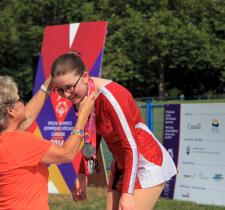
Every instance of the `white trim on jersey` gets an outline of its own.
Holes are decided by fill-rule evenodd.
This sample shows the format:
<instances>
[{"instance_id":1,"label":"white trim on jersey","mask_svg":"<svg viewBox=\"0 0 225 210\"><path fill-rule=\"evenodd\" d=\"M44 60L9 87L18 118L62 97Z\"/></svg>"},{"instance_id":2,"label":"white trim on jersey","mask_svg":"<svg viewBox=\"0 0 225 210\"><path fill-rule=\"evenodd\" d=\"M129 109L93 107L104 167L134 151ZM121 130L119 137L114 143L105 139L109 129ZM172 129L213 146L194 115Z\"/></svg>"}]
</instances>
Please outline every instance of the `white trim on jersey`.
<instances>
[{"instance_id":1,"label":"white trim on jersey","mask_svg":"<svg viewBox=\"0 0 225 210\"><path fill-rule=\"evenodd\" d=\"M138 153L136 143L130 129L126 118L124 114L122 109L115 98L112 94L107 88L103 87L101 89L101 93L108 99L115 111L118 117L125 134L128 141L131 147L133 156L133 163L131 172L131 176L129 186L128 193L134 194L134 188L136 179L138 164Z\"/></svg>"},{"instance_id":2,"label":"white trim on jersey","mask_svg":"<svg viewBox=\"0 0 225 210\"><path fill-rule=\"evenodd\" d=\"M160 146L162 153L163 157L163 161L161 166L159 166L147 160L140 154L139 166L138 175L139 182L142 188L146 188L155 186L170 179L172 177L177 174L177 170L175 165L171 157L167 151L157 139L147 126L144 123L140 122L135 125L135 128L138 128L143 130L151 135L158 144Z\"/></svg>"}]
</instances>

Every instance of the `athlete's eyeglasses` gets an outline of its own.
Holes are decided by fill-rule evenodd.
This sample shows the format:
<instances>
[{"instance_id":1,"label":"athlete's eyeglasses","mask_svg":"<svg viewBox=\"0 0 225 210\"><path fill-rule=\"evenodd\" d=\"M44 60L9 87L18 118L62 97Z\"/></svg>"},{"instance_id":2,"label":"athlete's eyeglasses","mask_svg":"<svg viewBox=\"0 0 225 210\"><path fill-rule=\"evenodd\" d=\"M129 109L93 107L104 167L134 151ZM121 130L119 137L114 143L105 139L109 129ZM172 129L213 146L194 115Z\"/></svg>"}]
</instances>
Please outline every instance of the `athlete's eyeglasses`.
<instances>
[{"instance_id":1,"label":"athlete's eyeglasses","mask_svg":"<svg viewBox=\"0 0 225 210\"><path fill-rule=\"evenodd\" d=\"M76 82L72 85L67 85L66 87L62 88L57 88L53 89L60 95L62 96L66 93L64 92L69 93L70 93L70 94L74 92L76 87L77 86L80 79L83 74L83 72L82 72Z\"/></svg>"}]
</instances>

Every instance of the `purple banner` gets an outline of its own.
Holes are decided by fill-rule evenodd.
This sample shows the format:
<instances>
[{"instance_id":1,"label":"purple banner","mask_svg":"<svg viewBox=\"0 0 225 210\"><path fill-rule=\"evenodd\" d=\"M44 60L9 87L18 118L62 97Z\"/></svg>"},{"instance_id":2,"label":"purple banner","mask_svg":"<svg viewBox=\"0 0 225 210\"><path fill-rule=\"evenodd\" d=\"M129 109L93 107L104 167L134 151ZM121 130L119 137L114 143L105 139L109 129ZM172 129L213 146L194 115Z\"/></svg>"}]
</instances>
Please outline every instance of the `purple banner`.
<instances>
[{"instance_id":1,"label":"purple banner","mask_svg":"<svg viewBox=\"0 0 225 210\"><path fill-rule=\"evenodd\" d=\"M178 159L179 148L180 120L180 104L166 104L164 110L164 124L163 143L164 147L165 147L171 156L177 167ZM164 189L161 195L163 197L171 198L172 199L174 195L174 190L175 186L176 176L173 177L173 178L166 182L165 188Z\"/></svg>"}]
</instances>

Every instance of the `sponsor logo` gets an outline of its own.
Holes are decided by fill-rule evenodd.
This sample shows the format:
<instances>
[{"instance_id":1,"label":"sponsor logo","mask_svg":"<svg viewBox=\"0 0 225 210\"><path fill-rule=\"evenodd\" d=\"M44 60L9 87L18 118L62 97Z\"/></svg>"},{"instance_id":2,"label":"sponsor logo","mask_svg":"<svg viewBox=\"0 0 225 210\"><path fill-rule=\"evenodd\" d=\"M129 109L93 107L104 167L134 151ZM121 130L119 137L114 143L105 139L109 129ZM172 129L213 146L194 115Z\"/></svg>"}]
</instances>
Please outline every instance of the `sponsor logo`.
<instances>
[{"instance_id":1,"label":"sponsor logo","mask_svg":"<svg viewBox=\"0 0 225 210\"><path fill-rule=\"evenodd\" d=\"M211 125L212 127L211 128L212 132L219 132L219 120L217 119L213 119Z\"/></svg>"},{"instance_id":2,"label":"sponsor logo","mask_svg":"<svg viewBox=\"0 0 225 210\"><path fill-rule=\"evenodd\" d=\"M213 176L213 180L217 182L221 182L223 179L223 174L217 173Z\"/></svg>"},{"instance_id":3,"label":"sponsor logo","mask_svg":"<svg viewBox=\"0 0 225 210\"><path fill-rule=\"evenodd\" d=\"M190 193L188 192L185 193L181 195L183 198L189 198L190 197Z\"/></svg>"},{"instance_id":4,"label":"sponsor logo","mask_svg":"<svg viewBox=\"0 0 225 210\"><path fill-rule=\"evenodd\" d=\"M186 149L186 154L189 155L191 151L191 147L189 146L187 146Z\"/></svg>"},{"instance_id":5,"label":"sponsor logo","mask_svg":"<svg viewBox=\"0 0 225 210\"><path fill-rule=\"evenodd\" d=\"M183 177L187 178L192 179L195 177L195 174L183 174Z\"/></svg>"},{"instance_id":6,"label":"sponsor logo","mask_svg":"<svg viewBox=\"0 0 225 210\"><path fill-rule=\"evenodd\" d=\"M204 187L192 186L192 189L200 190L205 191L207 189Z\"/></svg>"},{"instance_id":7,"label":"sponsor logo","mask_svg":"<svg viewBox=\"0 0 225 210\"><path fill-rule=\"evenodd\" d=\"M66 113L67 113L68 109L67 103L64 101L59 101L57 104L55 109L56 109L57 114L61 117Z\"/></svg>"},{"instance_id":8,"label":"sponsor logo","mask_svg":"<svg viewBox=\"0 0 225 210\"><path fill-rule=\"evenodd\" d=\"M182 184L178 186L181 188L185 188L190 189L192 187L188 185L184 185Z\"/></svg>"},{"instance_id":9,"label":"sponsor logo","mask_svg":"<svg viewBox=\"0 0 225 210\"><path fill-rule=\"evenodd\" d=\"M182 161L182 164L194 165L195 163L196 162L186 161Z\"/></svg>"},{"instance_id":10,"label":"sponsor logo","mask_svg":"<svg viewBox=\"0 0 225 210\"><path fill-rule=\"evenodd\" d=\"M198 176L199 176L199 179L204 180L208 180L210 178L207 176L202 172L200 172Z\"/></svg>"},{"instance_id":11,"label":"sponsor logo","mask_svg":"<svg viewBox=\"0 0 225 210\"><path fill-rule=\"evenodd\" d=\"M187 126L188 129L201 129L201 124L199 123L196 124L188 123Z\"/></svg>"}]
</instances>

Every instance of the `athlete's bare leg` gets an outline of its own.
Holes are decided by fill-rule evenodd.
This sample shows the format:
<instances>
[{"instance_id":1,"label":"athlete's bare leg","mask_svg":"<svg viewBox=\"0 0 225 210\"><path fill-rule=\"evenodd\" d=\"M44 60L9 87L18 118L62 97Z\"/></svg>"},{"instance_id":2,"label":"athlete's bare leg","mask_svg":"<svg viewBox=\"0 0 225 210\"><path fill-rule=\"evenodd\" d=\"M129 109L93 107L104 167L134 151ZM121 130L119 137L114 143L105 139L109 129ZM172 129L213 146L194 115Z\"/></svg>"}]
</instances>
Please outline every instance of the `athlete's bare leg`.
<instances>
[{"instance_id":1,"label":"athlete's bare leg","mask_svg":"<svg viewBox=\"0 0 225 210\"><path fill-rule=\"evenodd\" d=\"M136 189L134 193L135 202L136 206L136 210L153 210L154 207L165 185L165 183L163 183L156 186L150 188L140 189ZM107 194L107 210L118 210L119 202L121 195L121 193L117 191L111 190L109 190Z\"/></svg>"},{"instance_id":2,"label":"athlete's bare leg","mask_svg":"<svg viewBox=\"0 0 225 210\"><path fill-rule=\"evenodd\" d=\"M152 210L154 207L165 185L165 183L163 183L156 186L150 188L142 189L136 189L134 193L135 201L137 210Z\"/></svg>"},{"instance_id":3,"label":"athlete's bare leg","mask_svg":"<svg viewBox=\"0 0 225 210\"><path fill-rule=\"evenodd\" d=\"M108 190L107 197L107 208L105 209L110 210L118 210L119 202L121 195L121 193L117 191L112 190Z\"/></svg>"}]
</instances>

